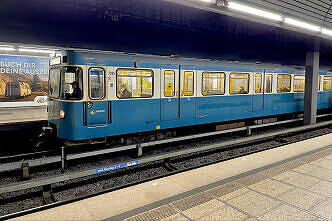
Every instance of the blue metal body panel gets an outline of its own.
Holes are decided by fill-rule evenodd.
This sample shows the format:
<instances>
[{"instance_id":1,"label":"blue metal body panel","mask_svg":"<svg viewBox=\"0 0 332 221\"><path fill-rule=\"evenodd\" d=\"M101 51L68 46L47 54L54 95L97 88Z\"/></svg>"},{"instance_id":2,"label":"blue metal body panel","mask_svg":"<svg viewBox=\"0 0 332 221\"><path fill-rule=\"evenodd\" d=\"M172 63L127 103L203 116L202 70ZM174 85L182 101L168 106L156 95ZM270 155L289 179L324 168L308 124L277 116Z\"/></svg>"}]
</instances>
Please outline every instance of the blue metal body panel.
<instances>
[{"instance_id":1,"label":"blue metal body panel","mask_svg":"<svg viewBox=\"0 0 332 221\"><path fill-rule=\"evenodd\" d=\"M265 101L271 100L273 104L273 108L267 109L256 108L256 104L261 107L262 102L253 103L253 96L258 99L263 95L247 95L221 96L198 97L196 103L196 117L191 110L188 115L183 115L180 119L174 114L177 107L169 106L161 112L160 106L160 102L168 102L169 99L146 99L120 100L112 101L112 123L100 125L96 124L95 126L91 125L83 126L83 110L84 106L82 102L70 102L51 100L49 103L49 113L57 113L61 109L65 111L66 115L65 119L61 119L57 116L50 116L50 122L57 125L58 132L58 136L63 139L70 140L79 140L133 133L156 130L157 126L163 129L202 124L235 120L281 114L303 111L303 93L287 93L283 94L275 94L265 95ZM332 107L332 92L319 92L320 101L318 104L318 108L325 108ZM170 100L176 100L175 97Z\"/></svg>"},{"instance_id":2,"label":"blue metal body panel","mask_svg":"<svg viewBox=\"0 0 332 221\"><path fill-rule=\"evenodd\" d=\"M265 94L264 97L264 111L268 111L273 110L273 96L275 95L271 94Z\"/></svg>"},{"instance_id":3,"label":"blue metal body panel","mask_svg":"<svg viewBox=\"0 0 332 221\"><path fill-rule=\"evenodd\" d=\"M116 127L116 130L122 134L122 132L127 133L128 127L130 131L135 131L136 126L142 130L145 126L151 129L156 129L152 126L147 125L152 125L156 122L160 123L160 99L133 99L131 100L117 100L112 102L112 127Z\"/></svg>"},{"instance_id":4,"label":"blue metal body panel","mask_svg":"<svg viewBox=\"0 0 332 221\"><path fill-rule=\"evenodd\" d=\"M251 96L241 95L234 95L232 96L219 96L199 97L197 100L197 112L200 120L205 119L212 123L215 119L215 122L224 121L228 121L234 118L242 119L248 116L252 115L252 107Z\"/></svg>"},{"instance_id":5,"label":"blue metal body panel","mask_svg":"<svg viewBox=\"0 0 332 221\"><path fill-rule=\"evenodd\" d=\"M264 109L264 102L263 100L267 97L264 95L258 94L256 95L252 95L252 111L254 112L259 111L263 111Z\"/></svg>"},{"instance_id":6,"label":"blue metal body panel","mask_svg":"<svg viewBox=\"0 0 332 221\"><path fill-rule=\"evenodd\" d=\"M174 120L178 120L179 116L179 98L167 98L165 99L161 99L161 108L162 106L161 113L161 120L164 121Z\"/></svg>"},{"instance_id":7,"label":"blue metal body panel","mask_svg":"<svg viewBox=\"0 0 332 221\"><path fill-rule=\"evenodd\" d=\"M140 68L160 68L161 66L161 64L159 63L145 62L141 62L139 63L138 63L137 67Z\"/></svg>"},{"instance_id":8,"label":"blue metal body panel","mask_svg":"<svg viewBox=\"0 0 332 221\"><path fill-rule=\"evenodd\" d=\"M57 128L57 133L60 138L71 140L77 140L77 138L82 137L80 133L83 126L83 118L84 120L83 113L84 115L83 106L83 102L68 102L56 100L49 100L48 105L49 122L54 124ZM64 119L59 119L59 110L64 110L66 114Z\"/></svg>"},{"instance_id":9,"label":"blue metal body panel","mask_svg":"<svg viewBox=\"0 0 332 221\"><path fill-rule=\"evenodd\" d=\"M68 54L69 60L71 65L82 65L101 66L107 66L126 67L134 67L134 61L110 59L106 56L101 55L97 56L93 54L83 53L85 54L77 53L76 52L72 54Z\"/></svg>"},{"instance_id":10,"label":"blue metal body panel","mask_svg":"<svg viewBox=\"0 0 332 221\"><path fill-rule=\"evenodd\" d=\"M319 92L318 95L318 108L320 109L332 107L332 92L331 92L325 91L327 92Z\"/></svg>"},{"instance_id":11,"label":"blue metal body panel","mask_svg":"<svg viewBox=\"0 0 332 221\"><path fill-rule=\"evenodd\" d=\"M180 119L190 119L195 118L196 114L196 102L197 98L195 97L184 97L180 99Z\"/></svg>"}]
</instances>

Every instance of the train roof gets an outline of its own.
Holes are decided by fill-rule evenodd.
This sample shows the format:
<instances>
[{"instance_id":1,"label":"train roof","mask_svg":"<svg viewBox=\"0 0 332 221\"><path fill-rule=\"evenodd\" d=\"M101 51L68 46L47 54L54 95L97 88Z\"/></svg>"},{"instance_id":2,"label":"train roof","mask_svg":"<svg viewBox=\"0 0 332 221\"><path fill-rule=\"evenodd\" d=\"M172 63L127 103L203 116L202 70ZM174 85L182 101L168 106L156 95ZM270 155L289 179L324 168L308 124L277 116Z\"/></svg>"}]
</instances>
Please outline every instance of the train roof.
<instances>
[{"instance_id":1,"label":"train roof","mask_svg":"<svg viewBox=\"0 0 332 221\"><path fill-rule=\"evenodd\" d=\"M304 74L305 70L304 67L298 66L287 66L278 64L245 62L237 61L231 61L207 59L203 59L184 57L174 55L170 56L166 56L142 54L94 50L76 49L74 50L63 51L59 53L62 55L67 54L69 63L73 65L88 65L109 66L130 67L159 68L163 65L170 66L181 65L191 67L195 66L198 70L215 71L221 70L228 71L237 71L264 72L264 70L269 73L289 73ZM320 75L332 74L320 69Z\"/></svg>"}]
</instances>

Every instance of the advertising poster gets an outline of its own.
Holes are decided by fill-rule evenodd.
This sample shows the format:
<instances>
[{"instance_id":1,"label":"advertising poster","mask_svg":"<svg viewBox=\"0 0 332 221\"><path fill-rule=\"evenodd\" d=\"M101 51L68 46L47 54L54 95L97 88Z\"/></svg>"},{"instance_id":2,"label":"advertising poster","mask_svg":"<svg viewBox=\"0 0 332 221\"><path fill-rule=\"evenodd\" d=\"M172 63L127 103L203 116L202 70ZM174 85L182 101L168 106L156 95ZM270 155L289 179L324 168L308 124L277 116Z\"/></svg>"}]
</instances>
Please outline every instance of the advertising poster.
<instances>
[{"instance_id":1,"label":"advertising poster","mask_svg":"<svg viewBox=\"0 0 332 221\"><path fill-rule=\"evenodd\" d=\"M49 61L49 57L35 57L12 55L0 55L0 107L10 107L29 106L33 106L46 105L47 100Z\"/></svg>"}]
</instances>

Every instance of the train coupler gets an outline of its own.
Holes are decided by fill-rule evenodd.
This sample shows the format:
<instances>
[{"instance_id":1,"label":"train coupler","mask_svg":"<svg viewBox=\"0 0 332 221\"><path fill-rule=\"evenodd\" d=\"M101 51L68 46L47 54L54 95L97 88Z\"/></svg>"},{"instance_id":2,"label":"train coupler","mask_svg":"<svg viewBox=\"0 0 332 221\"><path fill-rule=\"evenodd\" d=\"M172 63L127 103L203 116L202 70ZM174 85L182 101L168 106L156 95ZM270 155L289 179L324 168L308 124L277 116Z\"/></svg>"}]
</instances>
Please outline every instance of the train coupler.
<instances>
[{"instance_id":1,"label":"train coupler","mask_svg":"<svg viewBox=\"0 0 332 221\"><path fill-rule=\"evenodd\" d=\"M47 134L52 134L53 133L53 129L55 128L51 127L42 127L42 131Z\"/></svg>"}]
</instances>

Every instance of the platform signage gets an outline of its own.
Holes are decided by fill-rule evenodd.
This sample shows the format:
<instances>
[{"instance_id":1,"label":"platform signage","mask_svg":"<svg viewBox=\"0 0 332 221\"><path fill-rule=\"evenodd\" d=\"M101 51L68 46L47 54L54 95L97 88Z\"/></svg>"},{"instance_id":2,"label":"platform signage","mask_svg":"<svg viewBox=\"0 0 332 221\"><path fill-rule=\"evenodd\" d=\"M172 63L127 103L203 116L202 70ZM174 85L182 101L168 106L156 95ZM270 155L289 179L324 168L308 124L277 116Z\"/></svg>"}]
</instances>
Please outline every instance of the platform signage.
<instances>
[{"instance_id":1,"label":"platform signage","mask_svg":"<svg viewBox=\"0 0 332 221\"><path fill-rule=\"evenodd\" d=\"M0 107L9 107L32 106L46 105L47 101L47 96L49 65L49 58L47 57L26 56L14 55L0 55Z\"/></svg>"},{"instance_id":2,"label":"platform signage","mask_svg":"<svg viewBox=\"0 0 332 221\"><path fill-rule=\"evenodd\" d=\"M101 168L96 169L96 174L110 171L117 170L119 169L128 167L137 165L140 163L137 160L136 161L126 162L127 163L118 164Z\"/></svg>"}]
</instances>

